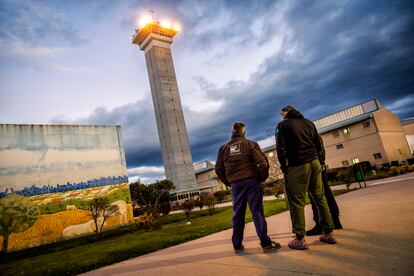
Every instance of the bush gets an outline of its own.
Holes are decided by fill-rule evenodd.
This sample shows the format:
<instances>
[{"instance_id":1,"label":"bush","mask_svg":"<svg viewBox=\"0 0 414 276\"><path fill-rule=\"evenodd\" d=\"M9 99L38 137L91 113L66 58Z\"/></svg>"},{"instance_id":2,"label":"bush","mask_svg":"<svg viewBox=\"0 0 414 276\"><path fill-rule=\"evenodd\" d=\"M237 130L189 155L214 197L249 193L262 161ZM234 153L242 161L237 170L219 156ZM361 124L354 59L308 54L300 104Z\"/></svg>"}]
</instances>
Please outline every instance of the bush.
<instances>
[{"instance_id":1,"label":"bush","mask_svg":"<svg viewBox=\"0 0 414 276\"><path fill-rule=\"evenodd\" d=\"M391 161L391 167L394 166L399 166L399 164L400 166L399 161L395 160L393 161Z\"/></svg>"},{"instance_id":2,"label":"bush","mask_svg":"<svg viewBox=\"0 0 414 276\"><path fill-rule=\"evenodd\" d=\"M215 193L213 194L219 203L222 203L226 195L225 191L215 191L217 192L213 192Z\"/></svg>"},{"instance_id":3,"label":"bush","mask_svg":"<svg viewBox=\"0 0 414 276\"><path fill-rule=\"evenodd\" d=\"M352 175L351 171L347 168L346 169L342 169L338 171L338 173L337 177L338 181L341 181L345 183L351 183L353 178Z\"/></svg>"},{"instance_id":4,"label":"bush","mask_svg":"<svg viewBox=\"0 0 414 276\"><path fill-rule=\"evenodd\" d=\"M143 215L139 216L136 222L138 226L140 229L144 229L147 231L148 231L153 228L155 228L156 222L156 220L152 213L148 212L145 212Z\"/></svg>"},{"instance_id":5,"label":"bush","mask_svg":"<svg viewBox=\"0 0 414 276\"><path fill-rule=\"evenodd\" d=\"M198 197L194 202L195 206L199 208L200 208L201 211L205 205L203 201L202 201L200 197Z\"/></svg>"},{"instance_id":6,"label":"bush","mask_svg":"<svg viewBox=\"0 0 414 276\"><path fill-rule=\"evenodd\" d=\"M186 216L188 222L190 220L191 212L195 205L193 200L191 199L187 199L181 204L181 208L182 208Z\"/></svg>"},{"instance_id":7,"label":"bush","mask_svg":"<svg viewBox=\"0 0 414 276\"><path fill-rule=\"evenodd\" d=\"M270 196L274 194L273 189L274 188L266 187L263 189L263 194L266 196Z\"/></svg>"},{"instance_id":8,"label":"bush","mask_svg":"<svg viewBox=\"0 0 414 276\"><path fill-rule=\"evenodd\" d=\"M276 182L276 183L272 189L273 195L277 198L281 197L279 196L283 194L284 194L284 188L285 190L284 181L282 179L281 180Z\"/></svg>"},{"instance_id":9,"label":"bush","mask_svg":"<svg viewBox=\"0 0 414 276\"><path fill-rule=\"evenodd\" d=\"M202 192L201 191L200 198L204 203L204 204L208 209L210 215L214 214L215 210L216 199L212 192Z\"/></svg>"},{"instance_id":10,"label":"bush","mask_svg":"<svg viewBox=\"0 0 414 276\"><path fill-rule=\"evenodd\" d=\"M401 174L401 170L400 167L396 166L391 166L389 173L389 174L394 176L399 175Z\"/></svg>"}]
</instances>

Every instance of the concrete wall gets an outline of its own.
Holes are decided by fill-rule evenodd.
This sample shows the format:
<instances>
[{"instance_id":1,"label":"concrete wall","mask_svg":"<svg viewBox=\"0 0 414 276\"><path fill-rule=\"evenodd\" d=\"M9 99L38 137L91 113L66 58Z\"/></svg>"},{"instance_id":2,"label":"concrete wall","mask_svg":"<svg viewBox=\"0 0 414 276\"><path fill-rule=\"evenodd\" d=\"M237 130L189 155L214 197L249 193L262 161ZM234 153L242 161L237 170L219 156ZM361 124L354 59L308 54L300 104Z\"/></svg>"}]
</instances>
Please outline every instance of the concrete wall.
<instances>
[{"instance_id":1,"label":"concrete wall","mask_svg":"<svg viewBox=\"0 0 414 276\"><path fill-rule=\"evenodd\" d=\"M30 185L49 185L64 184L68 182L74 183L111 176L126 176L126 167L124 155L124 150L121 139L120 127L94 126L28 125L10 125L2 124L0 128L0 193L6 188L20 189Z\"/></svg>"},{"instance_id":2,"label":"concrete wall","mask_svg":"<svg viewBox=\"0 0 414 276\"><path fill-rule=\"evenodd\" d=\"M408 123L410 124L403 125L403 131L406 137L407 142L409 145L411 153L414 154L414 123Z\"/></svg>"},{"instance_id":3,"label":"concrete wall","mask_svg":"<svg viewBox=\"0 0 414 276\"><path fill-rule=\"evenodd\" d=\"M22 125L0 124L0 197L6 196L10 193L17 193L27 197L38 206L42 215L35 225L28 230L10 237L10 250L17 250L38 245L81 234L93 233L93 229L89 226L92 218L87 210L87 202L97 196L110 197L110 203L119 205L121 211L118 216L111 219L105 224L106 228L122 223L128 223L132 218L129 189L126 169L125 158L120 126L45 125ZM75 227L79 224L84 226Z\"/></svg>"},{"instance_id":4,"label":"concrete wall","mask_svg":"<svg viewBox=\"0 0 414 276\"><path fill-rule=\"evenodd\" d=\"M388 162L396 160L401 161L411 157L412 153L410 149L401 124L400 118L387 109L383 108L374 113L374 117L378 130L380 133L383 145L388 157Z\"/></svg>"}]
</instances>

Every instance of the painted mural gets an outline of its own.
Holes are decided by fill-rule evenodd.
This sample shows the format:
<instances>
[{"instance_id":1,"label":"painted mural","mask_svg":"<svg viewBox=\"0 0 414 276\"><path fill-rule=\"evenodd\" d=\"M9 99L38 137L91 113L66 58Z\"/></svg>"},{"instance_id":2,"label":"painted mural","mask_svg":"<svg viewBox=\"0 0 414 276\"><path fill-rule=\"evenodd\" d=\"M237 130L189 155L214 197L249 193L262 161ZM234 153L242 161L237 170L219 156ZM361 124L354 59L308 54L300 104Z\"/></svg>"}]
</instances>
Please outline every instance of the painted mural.
<instances>
[{"instance_id":1,"label":"painted mural","mask_svg":"<svg viewBox=\"0 0 414 276\"><path fill-rule=\"evenodd\" d=\"M103 198L116 212L105 220L98 217L98 222L103 224L103 230L133 221L132 209L120 126L53 125L22 125L0 124L0 202L5 206L0 206L4 210L9 195L18 195L30 200L40 215L36 217L36 221L23 231L16 231L8 236L8 251L13 251L57 241L82 235L92 234L96 231L95 223L89 207L94 198ZM0 245L4 238L0 236Z\"/></svg>"}]
</instances>

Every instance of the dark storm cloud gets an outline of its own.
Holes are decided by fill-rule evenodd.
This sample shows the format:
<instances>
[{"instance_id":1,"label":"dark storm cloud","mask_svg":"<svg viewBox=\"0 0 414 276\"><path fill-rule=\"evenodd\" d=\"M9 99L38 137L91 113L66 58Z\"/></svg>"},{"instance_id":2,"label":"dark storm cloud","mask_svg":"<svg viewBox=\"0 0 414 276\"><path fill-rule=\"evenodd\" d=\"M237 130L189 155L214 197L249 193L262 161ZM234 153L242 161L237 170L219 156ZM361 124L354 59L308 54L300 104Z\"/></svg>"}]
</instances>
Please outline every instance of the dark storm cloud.
<instances>
[{"instance_id":1,"label":"dark storm cloud","mask_svg":"<svg viewBox=\"0 0 414 276\"><path fill-rule=\"evenodd\" d=\"M47 42L50 46L51 39L54 45L63 46L67 44L76 45L85 42L85 39L80 36L78 31L65 16L51 5L37 1L24 1L0 0L0 24L3 28L0 28L0 43L11 42L20 42L34 45L39 44L41 45Z\"/></svg>"},{"instance_id":2,"label":"dark storm cloud","mask_svg":"<svg viewBox=\"0 0 414 276\"><path fill-rule=\"evenodd\" d=\"M116 108L110 111L103 108L97 108L88 118L80 118L76 120L68 120L57 117L51 120L51 123L63 123L86 124L121 125L127 163L128 167L160 165L162 162L153 108L149 98Z\"/></svg>"},{"instance_id":3,"label":"dark storm cloud","mask_svg":"<svg viewBox=\"0 0 414 276\"><path fill-rule=\"evenodd\" d=\"M231 125L234 120L241 120L247 123L249 137L258 141L273 135L274 127L278 120L280 107L292 103L309 118L314 119L375 97L402 118L414 116L413 104L414 100L414 26L413 5L411 1L284 1L265 3L261 1L216 1L208 2L166 1L166 9L174 10L185 21L186 31L181 40L182 47L207 52L217 43L226 51L232 51L229 45L240 43L253 36L258 43L265 43L272 36L281 35L282 46L269 56L246 82L231 82L220 88L195 73L194 78L207 93L209 99L224 102L219 111L197 113L185 107L185 115L194 162L206 159L215 160L218 147L229 138ZM111 123L122 124L124 136L128 166L162 165L152 107L149 99L110 111L98 110L85 121L92 123ZM258 36L247 27L258 17L263 17L264 23L262 33ZM211 29L203 29L202 25L216 16L223 19L223 26ZM272 21L271 13L275 7L283 10L282 16ZM195 9L185 11L193 4ZM150 7L156 9L157 3Z\"/></svg>"}]
</instances>

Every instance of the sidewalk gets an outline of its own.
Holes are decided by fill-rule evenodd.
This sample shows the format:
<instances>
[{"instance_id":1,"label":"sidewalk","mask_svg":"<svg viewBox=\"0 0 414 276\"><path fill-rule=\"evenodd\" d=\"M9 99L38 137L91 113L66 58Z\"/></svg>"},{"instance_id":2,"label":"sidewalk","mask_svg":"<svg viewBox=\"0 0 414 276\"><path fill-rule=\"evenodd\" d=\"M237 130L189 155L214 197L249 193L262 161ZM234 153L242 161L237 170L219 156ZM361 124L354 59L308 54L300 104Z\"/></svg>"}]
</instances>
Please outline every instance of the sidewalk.
<instances>
[{"instance_id":1,"label":"sidewalk","mask_svg":"<svg viewBox=\"0 0 414 276\"><path fill-rule=\"evenodd\" d=\"M89 272L85 275L226 275L295 275L300 274L337 275L414 275L414 214L414 174L408 174L404 176L373 181L368 188L345 194L337 197L341 212L341 219L345 229L334 232L339 244L329 245L320 243L317 237L306 237L310 249L305 251L290 250L286 245L292 236L289 213L285 212L267 219L269 232L272 238L282 243L282 247L278 252L265 254L261 249L252 223L246 225L244 244L247 250L241 255L233 254L231 242L231 229L193 241ZM307 229L313 226L309 205L306 209Z\"/></svg>"}]
</instances>

